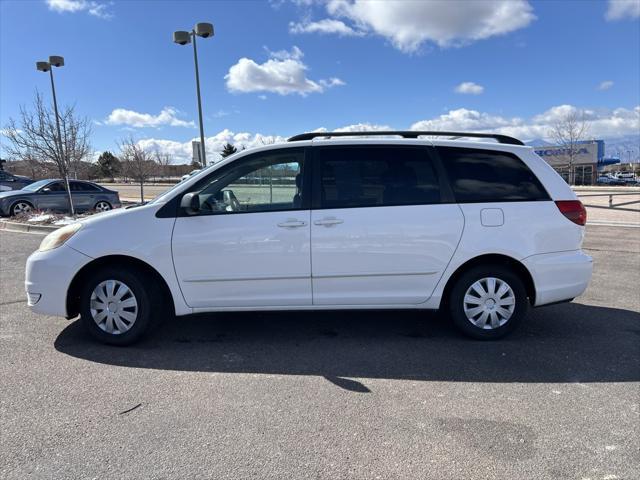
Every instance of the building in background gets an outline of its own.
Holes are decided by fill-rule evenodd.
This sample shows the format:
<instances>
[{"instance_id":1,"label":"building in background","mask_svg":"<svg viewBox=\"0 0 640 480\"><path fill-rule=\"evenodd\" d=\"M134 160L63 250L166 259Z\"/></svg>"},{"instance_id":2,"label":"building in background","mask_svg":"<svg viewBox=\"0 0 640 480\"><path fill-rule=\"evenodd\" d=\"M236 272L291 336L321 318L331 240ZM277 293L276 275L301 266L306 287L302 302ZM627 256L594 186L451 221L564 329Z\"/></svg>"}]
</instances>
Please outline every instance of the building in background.
<instances>
[{"instance_id":1,"label":"building in background","mask_svg":"<svg viewBox=\"0 0 640 480\"><path fill-rule=\"evenodd\" d=\"M201 167L203 167L201 159L201 156L200 141L195 141L195 140L191 142L192 144L192 164L196 164L200 166Z\"/></svg>"},{"instance_id":2,"label":"building in background","mask_svg":"<svg viewBox=\"0 0 640 480\"><path fill-rule=\"evenodd\" d=\"M603 140L589 140L579 142L578 141L577 154L574 158L572 168L573 172L570 175L569 154L569 149L564 146L560 146L548 145L539 147L535 147L535 152L546 161L568 182L570 177L572 177L575 185L591 185L595 184L598 175L598 171L608 165L621 163L619 158L609 158L605 157L605 145Z\"/></svg>"}]
</instances>

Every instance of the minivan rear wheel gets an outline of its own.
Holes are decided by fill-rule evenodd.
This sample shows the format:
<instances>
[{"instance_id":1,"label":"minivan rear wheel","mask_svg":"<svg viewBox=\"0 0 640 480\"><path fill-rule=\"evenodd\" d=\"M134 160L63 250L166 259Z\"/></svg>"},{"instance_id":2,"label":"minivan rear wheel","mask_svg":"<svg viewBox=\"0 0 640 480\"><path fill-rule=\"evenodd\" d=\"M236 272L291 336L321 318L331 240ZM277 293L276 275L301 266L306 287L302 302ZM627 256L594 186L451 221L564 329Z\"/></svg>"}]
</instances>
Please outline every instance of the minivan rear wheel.
<instances>
[{"instance_id":1,"label":"minivan rear wheel","mask_svg":"<svg viewBox=\"0 0 640 480\"><path fill-rule=\"evenodd\" d=\"M529 305L525 286L519 276L507 267L486 265L475 267L462 274L457 280L451 291L449 302L449 309L454 325L465 334L477 339L495 339L503 336L510 332L521 323L527 312Z\"/></svg>"},{"instance_id":2,"label":"minivan rear wheel","mask_svg":"<svg viewBox=\"0 0 640 480\"><path fill-rule=\"evenodd\" d=\"M158 307L162 303L153 282L148 280L143 272L130 269L118 269L111 267L96 271L89 277L81 293L80 302L81 321L86 330L95 338L104 343L115 345L128 345L136 341L154 325L161 314Z\"/></svg>"}]
</instances>

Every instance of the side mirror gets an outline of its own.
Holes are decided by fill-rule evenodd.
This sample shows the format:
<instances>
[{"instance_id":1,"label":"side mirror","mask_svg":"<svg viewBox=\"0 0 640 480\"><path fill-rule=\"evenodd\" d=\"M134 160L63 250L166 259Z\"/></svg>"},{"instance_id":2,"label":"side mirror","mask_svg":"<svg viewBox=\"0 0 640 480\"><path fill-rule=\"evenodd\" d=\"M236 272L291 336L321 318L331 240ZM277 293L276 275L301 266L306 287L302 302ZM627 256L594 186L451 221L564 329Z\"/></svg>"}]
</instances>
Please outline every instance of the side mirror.
<instances>
[{"instance_id":1,"label":"side mirror","mask_svg":"<svg viewBox=\"0 0 640 480\"><path fill-rule=\"evenodd\" d=\"M42 189L42 192L45 193L50 193L51 191L50 187L46 187Z\"/></svg>"},{"instance_id":2,"label":"side mirror","mask_svg":"<svg viewBox=\"0 0 640 480\"><path fill-rule=\"evenodd\" d=\"M197 192L192 192L184 195L181 200L180 207L184 209L188 215L193 215L197 214L200 210L200 200L199 196Z\"/></svg>"}]
</instances>

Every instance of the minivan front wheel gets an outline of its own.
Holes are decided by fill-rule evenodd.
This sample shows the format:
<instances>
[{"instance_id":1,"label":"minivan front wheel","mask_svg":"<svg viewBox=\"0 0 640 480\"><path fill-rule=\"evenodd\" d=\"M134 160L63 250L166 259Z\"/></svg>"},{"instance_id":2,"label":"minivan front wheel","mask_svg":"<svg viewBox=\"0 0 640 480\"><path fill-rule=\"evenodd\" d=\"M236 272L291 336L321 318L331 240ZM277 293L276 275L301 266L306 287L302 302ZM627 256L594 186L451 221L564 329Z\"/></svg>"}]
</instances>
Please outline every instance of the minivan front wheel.
<instances>
[{"instance_id":1,"label":"minivan front wheel","mask_svg":"<svg viewBox=\"0 0 640 480\"><path fill-rule=\"evenodd\" d=\"M449 300L449 309L454 324L464 333L474 338L481 339L493 339L501 337L513 330L523 319L528 309L528 301L525 287L518 275L508 268L501 266L479 266L469 270L459 277L451 292Z\"/></svg>"},{"instance_id":2,"label":"minivan front wheel","mask_svg":"<svg viewBox=\"0 0 640 480\"><path fill-rule=\"evenodd\" d=\"M160 303L153 286L153 282L145 281L146 277L143 272L127 269L104 268L94 273L87 281L81 294L81 321L87 331L95 338L104 343L116 345L128 345L138 340L154 323L160 313L154 306L153 299L156 306Z\"/></svg>"}]
</instances>

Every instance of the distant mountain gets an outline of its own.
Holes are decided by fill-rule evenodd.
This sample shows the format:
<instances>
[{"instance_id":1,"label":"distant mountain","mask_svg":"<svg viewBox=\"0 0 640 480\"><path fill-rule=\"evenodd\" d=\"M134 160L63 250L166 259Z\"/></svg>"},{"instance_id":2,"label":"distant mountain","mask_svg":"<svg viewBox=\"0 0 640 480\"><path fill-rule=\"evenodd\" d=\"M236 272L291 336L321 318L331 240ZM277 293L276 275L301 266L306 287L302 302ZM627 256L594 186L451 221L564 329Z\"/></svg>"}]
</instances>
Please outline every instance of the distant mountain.
<instances>
[{"instance_id":1,"label":"distant mountain","mask_svg":"<svg viewBox=\"0 0 640 480\"><path fill-rule=\"evenodd\" d=\"M640 162L640 134L636 135L629 135L621 137L607 139L603 139L605 143L605 155L608 157L613 157L620 158L622 162L626 163L630 161L636 163Z\"/></svg>"},{"instance_id":2,"label":"distant mountain","mask_svg":"<svg viewBox=\"0 0 640 480\"><path fill-rule=\"evenodd\" d=\"M543 139L539 138L528 141L525 142L525 145L535 147L543 147L550 146L554 145L554 144Z\"/></svg>"}]
</instances>

